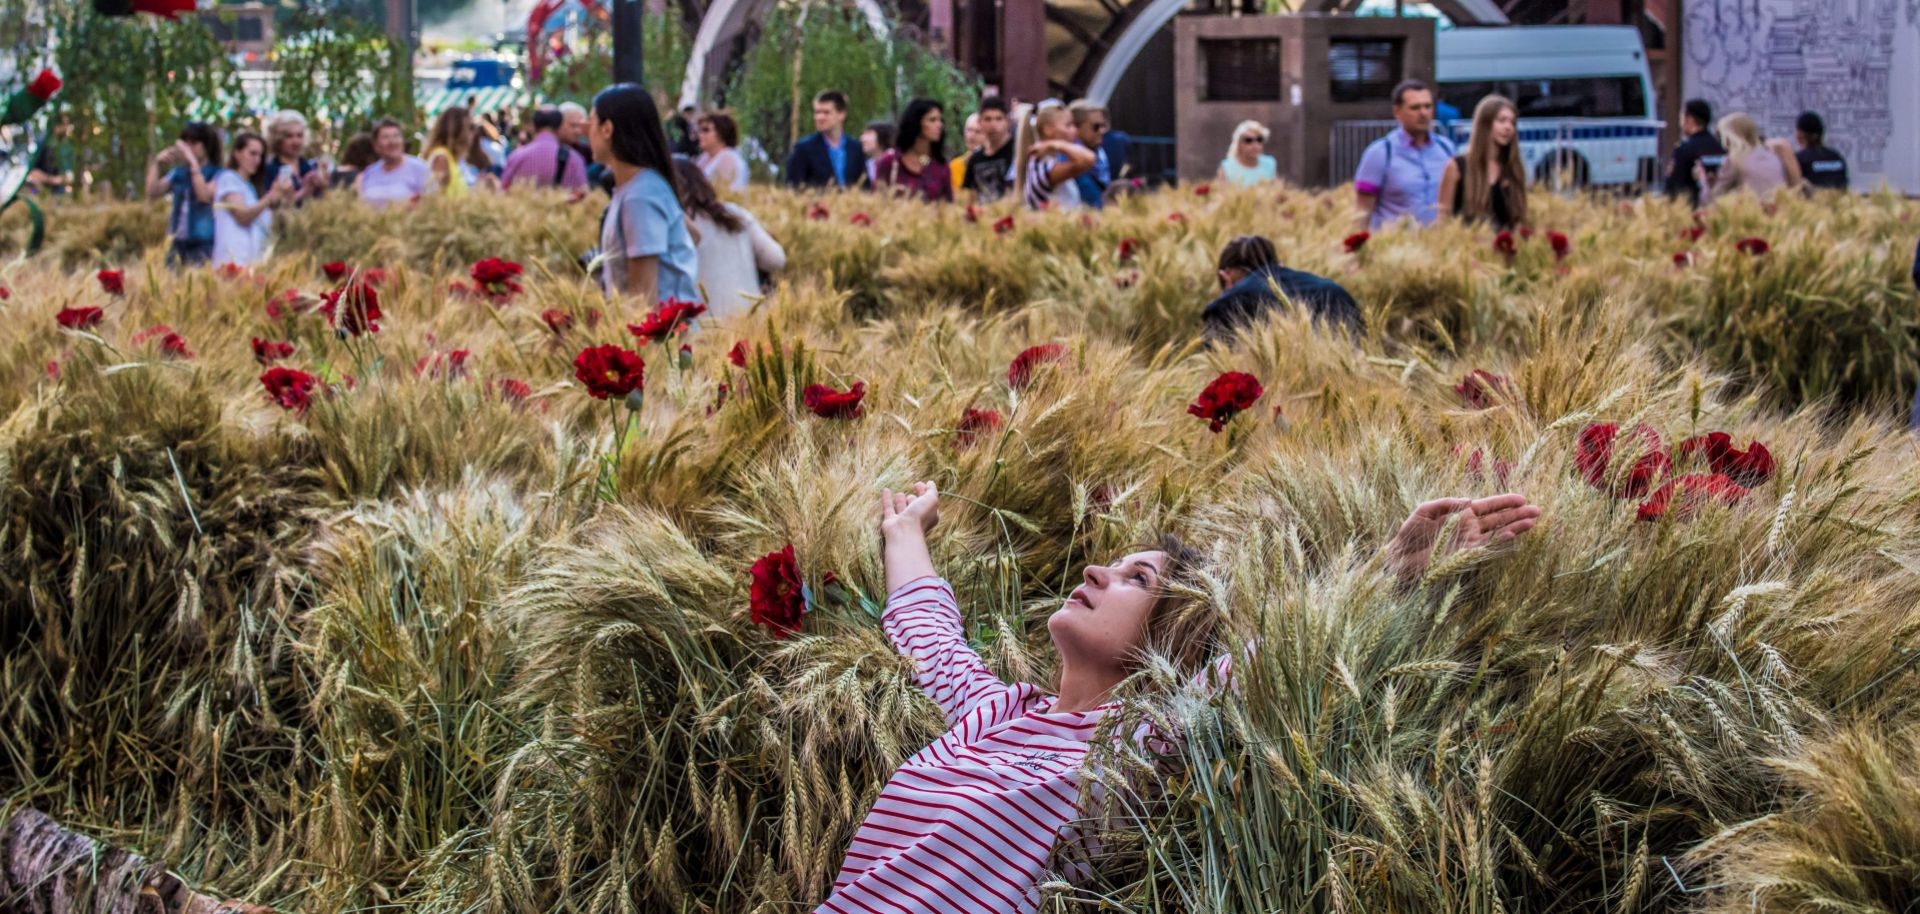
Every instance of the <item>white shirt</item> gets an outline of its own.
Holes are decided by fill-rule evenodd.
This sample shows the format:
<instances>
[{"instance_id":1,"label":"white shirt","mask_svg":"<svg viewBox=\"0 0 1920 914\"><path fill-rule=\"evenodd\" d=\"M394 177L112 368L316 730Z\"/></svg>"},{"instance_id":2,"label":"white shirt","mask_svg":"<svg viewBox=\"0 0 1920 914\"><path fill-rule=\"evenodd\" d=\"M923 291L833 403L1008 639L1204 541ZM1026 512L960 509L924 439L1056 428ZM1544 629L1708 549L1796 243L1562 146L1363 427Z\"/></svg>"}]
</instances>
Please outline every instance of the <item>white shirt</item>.
<instances>
[{"instance_id":1,"label":"white shirt","mask_svg":"<svg viewBox=\"0 0 1920 914\"><path fill-rule=\"evenodd\" d=\"M759 272L773 273L785 268L786 260L784 249L743 207L725 202L724 208L742 221L742 230L735 233L725 232L704 215L693 215L690 220L699 238L697 245L699 282L705 292L709 313L717 318L746 309L761 292Z\"/></svg>"},{"instance_id":2,"label":"white shirt","mask_svg":"<svg viewBox=\"0 0 1920 914\"><path fill-rule=\"evenodd\" d=\"M270 244L272 210L262 210L250 225L242 226L234 216L227 196L235 193L241 197L241 205L249 207L259 204L259 197L252 184L235 171L226 168L218 173L215 180L215 200L214 215L215 235L211 263L215 265L235 264L244 266L256 263L263 259Z\"/></svg>"},{"instance_id":3,"label":"white shirt","mask_svg":"<svg viewBox=\"0 0 1920 914\"><path fill-rule=\"evenodd\" d=\"M747 189L749 173L748 165L743 155L735 148L728 147L715 154L702 154L696 162L704 174L710 179L721 161L731 161L734 171L729 188L737 192Z\"/></svg>"}]
</instances>

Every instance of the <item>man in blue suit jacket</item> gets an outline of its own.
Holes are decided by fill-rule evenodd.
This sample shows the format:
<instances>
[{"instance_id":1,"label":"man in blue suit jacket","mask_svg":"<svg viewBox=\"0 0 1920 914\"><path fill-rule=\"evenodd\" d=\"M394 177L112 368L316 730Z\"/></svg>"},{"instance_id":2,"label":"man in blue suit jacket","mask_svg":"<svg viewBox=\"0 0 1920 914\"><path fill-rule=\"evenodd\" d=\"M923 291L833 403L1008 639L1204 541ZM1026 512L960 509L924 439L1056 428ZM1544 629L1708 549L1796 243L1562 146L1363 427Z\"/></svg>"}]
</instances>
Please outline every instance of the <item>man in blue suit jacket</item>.
<instances>
[{"instance_id":1,"label":"man in blue suit jacket","mask_svg":"<svg viewBox=\"0 0 1920 914\"><path fill-rule=\"evenodd\" d=\"M818 188L859 186L866 176L865 156L860 143L847 137L843 129L847 114L847 100L843 93L829 89L817 95L813 102L813 116L816 132L801 139L793 148L786 162L784 180L788 186Z\"/></svg>"}]
</instances>

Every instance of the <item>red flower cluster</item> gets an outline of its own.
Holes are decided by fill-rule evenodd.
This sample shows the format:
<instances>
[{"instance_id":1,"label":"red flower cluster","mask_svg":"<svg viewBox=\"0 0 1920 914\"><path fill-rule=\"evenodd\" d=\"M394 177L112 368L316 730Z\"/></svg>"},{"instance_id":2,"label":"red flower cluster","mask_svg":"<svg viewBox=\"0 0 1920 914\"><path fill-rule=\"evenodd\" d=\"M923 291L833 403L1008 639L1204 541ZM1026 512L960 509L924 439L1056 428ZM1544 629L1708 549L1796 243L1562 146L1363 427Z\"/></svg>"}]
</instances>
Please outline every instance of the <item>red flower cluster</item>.
<instances>
[{"instance_id":1,"label":"red flower cluster","mask_svg":"<svg viewBox=\"0 0 1920 914\"><path fill-rule=\"evenodd\" d=\"M1491 373L1482 369L1475 369L1464 377L1453 389L1469 407L1478 410L1487 409L1499 404L1501 398L1511 395L1511 382L1508 377Z\"/></svg>"},{"instance_id":2,"label":"red flower cluster","mask_svg":"<svg viewBox=\"0 0 1920 914\"><path fill-rule=\"evenodd\" d=\"M981 435L988 434L999 429L1004 423L1002 415L997 411L991 409L981 410L969 406L964 412L956 427L955 446L962 449L971 447Z\"/></svg>"},{"instance_id":3,"label":"red flower cluster","mask_svg":"<svg viewBox=\"0 0 1920 914\"><path fill-rule=\"evenodd\" d=\"M978 223L981 213L980 208L974 204L968 204L963 213L963 217L967 223Z\"/></svg>"},{"instance_id":4,"label":"red flower cluster","mask_svg":"<svg viewBox=\"0 0 1920 914\"><path fill-rule=\"evenodd\" d=\"M810 206L806 212L807 218L816 221L824 221L830 218L830 212L823 202L815 202Z\"/></svg>"},{"instance_id":5,"label":"red flower cluster","mask_svg":"<svg viewBox=\"0 0 1920 914\"><path fill-rule=\"evenodd\" d=\"M849 217L849 221L851 225L859 227L867 227L872 225L873 221L872 217L868 214L864 212L856 212Z\"/></svg>"},{"instance_id":6,"label":"red flower cluster","mask_svg":"<svg viewBox=\"0 0 1920 914\"><path fill-rule=\"evenodd\" d=\"M326 315L329 324L344 334L357 337L367 333L377 333L380 329L378 322L382 315L378 295L370 278L365 273L335 290L322 294L321 312Z\"/></svg>"},{"instance_id":7,"label":"red flower cluster","mask_svg":"<svg viewBox=\"0 0 1920 914\"><path fill-rule=\"evenodd\" d=\"M1184 225L1187 221L1185 216L1181 213L1176 211L1167 215L1167 221L1172 223Z\"/></svg>"},{"instance_id":8,"label":"red flower cluster","mask_svg":"<svg viewBox=\"0 0 1920 914\"><path fill-rule=\"evenodd\" d=\"M117 296L125 295L124 278L121 271L103 269L96 273L97 280L103 290L109 294Z\"/></svg>"},{"instance_id":9,"label":"red flower cluster","mask_svg":"<svg viewBox=\"0 0 1920 914\"><path fill-rule=\"evenodd\" d=\"M1556 261L1564 260L1571 248L1568 236L1561 231L1549 231L1547 235L1549 244L1555 257Z\"/></svg>"},{"instance_id":10,"label":"red flower cluster","mask_svg":"<svg viewBox=\"0 0 1920 914\"><path fill-rule=\"evenodd\" d=\"M1188 414L1207 420L1211 432L1219 433L1228 421L1239 412L1249 408L1265 391L1255 376L1242 372L1224 372L1207 385L1196 400L1188 408Z\"/></svg>"},{"instance_id":11,"label":"red flower cluster","mask_svg":"<svg viewBox=\"0 0 1920 914\"><path fill-rule=\"evenodd\" d=\"M865 392L864 382L857 380L844 392L822 384L808 385L803 391L803 402L810 411L823 418L838 419L853 419L862 416L862 402Z\"/></svg>"},{"instance_id":12,"label":"red flower cluster","mask_svg":"<svg viewBox=\"0 0 1920 914\"><path fill-rule=\"evenodd\" d=\"M1704 226L1697 223L1684 229L1679 233L1679 237L1683 240L1691 242L1696 242L1705 234L1706 230Z\"/></svg>"},{"instance_id":13,"label":"red flower cluster","mask_svg":"<svg viewBox=\"0 0 1920 914\"><path fill-rule=\"evenodd\" d=\"M1370 231L1363 231L1350 234L1343 239L1343 247L1348 254L1358 253L1370 240Z\"/></svg>"},{"instance_id":14,"label":"red flower cluster","mask_svg":"<svg viewBox=\"0 0 1920 914\"><path fill-rule=\"evenodd\" d=\"M1014 230L1016 224L1014 216L1010 214L1005 216L993 223L992 229L996 235L1004 235Z\"/></svg>"},{"instance_id":15,"label":"red flower cluster","mask_svg":"<svg viewBox=\"0 0 1920 914\"><path fill-rule=\"evenodd\" d=\"M1693 253L1689 251L1681 251L1672 255L1672 260L1674 267L1681 269L1689 268L1693 263L1695 258Z\"/></svg>"},{"instance_id":16,"label":"red flower cluster","mask_svg":"<svg viewBox=\"0 0 1920 914\"><path fill-rule=\"evenodd\" d=\"M150 327L135 334L130 341L131 345L137 347L151 340L158 339L160 352L170 358L189 359L194 357L185 340L168 325L161 324Z\"/></svg>"},{"instance_id":17,"label":"red flower cluster","mask_svg":"<svg viewBox=\"0 0 1920 914\"><path fill-rule=\"evenodd\" d=\"M792 545L788 543L782 550L765 555L750 566L750 614L753 621L768 628L776 638L783 639L799 631L806 608L804 589Z\"/></svg>"},{"instance_id":18,"label":"red flower cluster","mask_svg":"<svg viewBox=\"0 0 1920 914\"><path fill-rule=\"evenodd\" d=\"M643 387L645 363L639 355L620 346L608 344L583 349L574 360L575 376L585 387L588 393L596 399L621 398Z\"/></svg>"},{"instance_id":19,"label":"red flower cluster","mask_svg":"<svg viewBox=\"0 0 1920 914\"><path fill-rule=\"evenodd\" d=\"M62 87L63 83L51 69L43 69L35 77L26 88L27 93L42 102L46 101Z\"/></svg>"},{"instance_id":20,"label":"red flower cluster","mask_svg":"<svg viewBox=\"0 0 1920 914\"><path fill-rule=\"evenodd\" d=\"M1211 184L1203 183L1195 186L1194 191L1195 195L1203 197L1208 196L1211 191Z\"/></svg>"},{"instance_id":21,"label":"red flower cluster","mask_svg":"<svg viewBox=\"0 0 1920 914\"><path fill-rule=\"evenodd\" d=\"M728 350L727 357L730 362L737 367L746 368L749 356L747 341L743 339L738 341Z\"/></svg>"},{"instance_id":22,"label":"red flower cluster","mask_svg":"<svg viewBox=\"0 0 1920 914\"><path fill-rule=\"evenodd\" d=\"M524 272L521 264L495 257L481 260L471 266L469 274L477 289L497 300L505 300L522 291L522 286L513 278Z\"/></svg>"},{"instance_id":23,"label":"red flower cluster","mask_svg":"<svg viewBox=\"0 0 1920 914\"><path fill-rule=\"evenodd\" d=\"M1067 352L1066 345L1058 343L1048 343L1030 347L1019 354L1010 364L1008 371L1008 385L1015 390L1023 389L1031 384L1035 372L1040 365L1065 359Z\"/></svg>"},{"instance_id":24,"label":"red flower cluster","mask_svg":"<svg viewBox=\"0 0 1920 914\"><path fill-rule=\"evenodd\" d=\"M270 365L280 359L291 356L296 349L291 342L276 342L255 337L250 340L256 361L262 365Z\"/></svg>"},{"instance_id":25,"label":"red flower cluster","mask_svg":"<svg viewBox=\"0 0 1920 914\"><path fill-rule=\"evenodd\" d=\"M1656 521L1670 512L1678 501L1677 516L1684 518L1689 516L1710 499L1717 499L1728 505L1735 504L1746 496L1750 490L1732 481L1727 475L1717 474L1685 474L1660 486L1637 510L1637 519L1643 521Z\"/></svg>"},{"instance_id":26,"label":"red flower cluster","mask_svg":"<svg viewBox=\"0 0 1920 914\"><path fill-rule=\"evenodd\" d=\"M259 377L269 401L298 414L304 414L311 404L311 393L316 383L315 377L305 372L277 365L269 369Z\"/></svg>"},{"instance_id":27,"label":"red flower cluster","mask_svg":"<svg viewBox=\"0 0 1920 914\"><path fill-rule=\"evenodd\" d=\"M1118 245L1117 254L1119 262L1123 263L1132 262L1142 244L1136 238L1128 237L1121 240Z\"/></svg>"},{"instance_id":28,"label":"red flower cluster","mask_svg":"<svg viewBox=\"0 0 1920 914\"><path fill-rule=\"evenodd\" d=\"M561 335L571 328L574 322L574 318L566 312L557 308L549 308L542 311L541 318L551 331L557 335Z\"/></svg>"},{"instance_id":29,"label":"red flower cluster","mask_svg":"<svg viewBox=\"0 0 1920 914\"><path fill-rule=\"evenodd\" d=\"M1658 433L1644 425L1637 426L1633 434L1642 440L1642 453L1635 461L1624 479L1609 479L1609 470L1619 429L1615 423L1596 423L1584 428L1579 437L1575 466L1589 484L1618 498L1638 498L1644 495L1657 479L1671 468L1671 460Z\"/></svg>"},{"instance_id":30,"label":"red flower cluster","mask_svg":"<svg viewBox=\"0 0 1920 914\"><path fill-rule=\"evenodd\" d=\"M637 337L653 342L665 343L669 336L687 331L687 322L707 311L706 304L669 298L644 316L640 324L628 326L629 331Z\"/></svg>"},{"instance_id":31,"label":"red flower cluster","mask_svg":"<svg viewBox=\"0 0 1920 914\"><path fill-rule=\"evenodd\" d=\"M525 382L517 379L503 378L496 381L496 388L501 401L517 406L523 403L532 393L531 387Z\"/></svg>"},{"instance_id":32,"label":"red flower cluster","mask_svg":"<svg viewBox=\"0 0 1920 914\"><path fill-rule=\"evenodd\" d=\"M1768 254L1771 249L1769 242L1761 238L1755 237L1742 238L1736 245L1736 249L1741 253L1756 257Z\"/></svg>"},{"instance_id":33,"label":"red flower cluster","mask_svg":"<svg viewBox=\"0 0 1920 914\"><path fill-rule=\"evenodd\" d=\"M1752 488L1763 484L1773 476L1776 466L1769 450L1761 443L1753 440L1745 451L1733 447L1730 434L1724 432L1713 432L1707 435L1690 438L1680 443L1674 450L1675 462L1687 460L1697 455L1705 458L1713 473L1727 476L1731 481L1745 488Z\"/></svg>"},{"instance_id":34,"label":"red flower cluster","mask_svg":"<svg viewBox=\"0 0 1920 914\"><path fill-rule=\"evenodd\" d=\"M56 314L56 320L60 327L75 330L90 329L100 324L104 315L103 309L93 306L70 306L64 308Z\"/></svg>"},{"instance_id":35,"label":"red flower cluster","mask_svg":"<svg viewBox=\"0 0 1920 914\"><path fill-rule=\"evenodd\" d=\"M1493 249L1511 261L1517 255L1517 244L1513 233L1504 229L1494 236Z\"/></svg>"},{"instance_id":36,"label":"red flower cluster","mask_svg":"<svg viewBox=\"0 0 1920 914\"><path fill-rule=\"evenodd\" d=\"M334 261L323 264L321 268L325 277L331 282L341 282L351 271L351 267L344 262Z\"/></svg>"}]
</instances>

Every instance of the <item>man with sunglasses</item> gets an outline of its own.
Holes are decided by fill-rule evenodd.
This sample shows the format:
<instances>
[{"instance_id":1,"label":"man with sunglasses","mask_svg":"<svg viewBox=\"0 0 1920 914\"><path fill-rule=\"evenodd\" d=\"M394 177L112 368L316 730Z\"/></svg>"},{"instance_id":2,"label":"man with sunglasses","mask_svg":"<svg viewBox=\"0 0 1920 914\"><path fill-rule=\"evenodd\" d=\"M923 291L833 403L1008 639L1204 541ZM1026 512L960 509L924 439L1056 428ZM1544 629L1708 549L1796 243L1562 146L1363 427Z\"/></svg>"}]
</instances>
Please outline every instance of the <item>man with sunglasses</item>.
<instances>
[{"instance_id":1,"label":"man with sunglasses","mask_svg":"<svg viewBox=\"0 0 1920 914\"><path fill-rule=\"evenodd\" d=\"M1104 142L1110 128L1110 115L1103 105L1088 99L1081 99L1069 105L1076 131L1078 144L1096 152L1096 163L1093 169L1075 179L1083 203L1097 209L1103 207L1106 188L1111 184L1113 177Z\"/></svg>"}]
</instances>

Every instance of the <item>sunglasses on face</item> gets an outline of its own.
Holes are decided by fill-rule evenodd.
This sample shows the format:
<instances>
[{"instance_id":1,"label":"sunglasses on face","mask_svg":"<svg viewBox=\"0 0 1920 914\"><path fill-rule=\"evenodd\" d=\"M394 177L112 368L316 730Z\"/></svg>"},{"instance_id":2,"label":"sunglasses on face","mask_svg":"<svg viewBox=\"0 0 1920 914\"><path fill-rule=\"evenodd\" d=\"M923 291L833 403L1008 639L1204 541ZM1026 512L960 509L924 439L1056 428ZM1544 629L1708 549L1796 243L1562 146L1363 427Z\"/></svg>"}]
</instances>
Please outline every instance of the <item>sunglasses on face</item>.
<instances>
[{"instance_id":1,"label":"sunglasses on face","mask_svg":"<svg viewBox=\"0 0 1920 914\"><path fill-rule=\"evenodd\" d=\"M1265 139L1257 136L1243 136L1240 141L1242 144L1253 145L1264 145Z\"/></svg>"}]
</instances>

